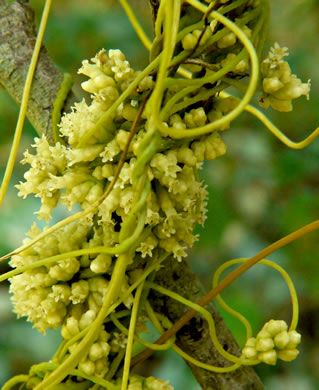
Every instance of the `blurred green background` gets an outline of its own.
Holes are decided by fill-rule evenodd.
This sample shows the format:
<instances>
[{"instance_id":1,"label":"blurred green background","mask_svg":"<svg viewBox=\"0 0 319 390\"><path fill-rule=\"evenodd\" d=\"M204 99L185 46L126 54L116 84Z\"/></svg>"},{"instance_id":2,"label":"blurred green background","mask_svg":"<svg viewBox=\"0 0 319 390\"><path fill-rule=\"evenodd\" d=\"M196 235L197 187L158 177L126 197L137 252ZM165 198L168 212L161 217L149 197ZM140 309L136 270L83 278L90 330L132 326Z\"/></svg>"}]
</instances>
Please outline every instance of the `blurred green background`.
<instances>
[{"instance_id":1,"label":"blurred green background","mask_svg":"<svg viewBox=\"0 0 319 390\"><path fill-rule=\"evenodd\" d=\"M198 229L201 238L190 254L190 260L194 269L201 277L205 286L209 288L214 270L226 260L239 257L248 257L281 237L318 218L319 210L319 139L303 151L291 150L279 143L256 119L245 113L233 123L232 129L222 135L229 149L225 156L205 165L201 175L209 190L208 218L204 229ZM116 2L96 0L88 2L83 0L55 0L45 36L45 43L51 56L62 70L75 74L83 59L93 57L99 49L121 48L134 68L141 69L147 62L149 56L138 40L124 13ZM295 284L300 298L300 320L298 329L303 335L300 357L293 363L278 363L277 367L258 366L257 371L268 390L318 390L319 376L319 232L314 232L269 257L287 269ZM266 50L276 41L290 49L289 62L293 71L305 82L312 78L311 101L302 98L295 102L293 112L282 114L269 109L268 116L293 140L303 140L319 123L319 17L319 0L272 0L272 18ZM0 285L0 384L13 375L26 372L31 364L49 359L57 347L60 339L58 332L50 331L44 338L23 319L17 320L11 309L7 282ZM256 333L269 318L290 320L291 308L287 287L279 275L259 264L227 289L223 295L227 302L247 316ZM20 245L25 233L36 218L33 212L39 209L39 199L20 200L13 185L22 180L25 167L17 164L9 191L0 213L0 252L4 254ZM145 374L169 379L176 389L199 390L199 386L182 360L172 352L154 356L143 369ZM0 170L4 170L19 109L5 91L0 89ZM151 35L151 20L146 0L131 1L145 29ZM32 144L35 132L27 122L17 161L21 161L23 151ZM240 344L244 339L244 330L238 322L225 313L225 319ZM39 21L43 4L42 0L32 0L31 4ZM7 264L0 264L0 273L9 270ZM64 212L61 208L55 218L60 219Z\"/></svg>"}]
</instances>

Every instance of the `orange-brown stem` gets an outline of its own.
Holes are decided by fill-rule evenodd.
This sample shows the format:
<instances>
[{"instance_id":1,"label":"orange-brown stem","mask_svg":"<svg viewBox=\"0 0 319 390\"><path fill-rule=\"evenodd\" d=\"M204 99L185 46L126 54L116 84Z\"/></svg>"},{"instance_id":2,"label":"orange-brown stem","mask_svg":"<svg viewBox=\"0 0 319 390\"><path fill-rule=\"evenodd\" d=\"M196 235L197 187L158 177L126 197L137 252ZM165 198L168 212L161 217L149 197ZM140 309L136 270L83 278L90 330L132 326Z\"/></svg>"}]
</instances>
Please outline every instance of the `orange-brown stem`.
<instances>
[{"instance_id":1,"label":"orange-brown stem","mask_svg":"<svg viewBox=\"0 0 319 390\"><path fill-rule=\"evenodd\" d=\"M201 306L205 306L241 275L254 265L280 248L319 228L319 220L318 220L306 225L292 233L286 236L265 248L257 254L241 265L229 274L214 288L207 293L198 303ZM182 327L194 317L198 313L192 309L187 311L184 315L177 320L172 327L165 332L155 343L158 344L163 344L179 331ZM132 367L148 358L154 351L150 349L146 349L132 359L131 364Z\"/></svg>"}]
</instances>

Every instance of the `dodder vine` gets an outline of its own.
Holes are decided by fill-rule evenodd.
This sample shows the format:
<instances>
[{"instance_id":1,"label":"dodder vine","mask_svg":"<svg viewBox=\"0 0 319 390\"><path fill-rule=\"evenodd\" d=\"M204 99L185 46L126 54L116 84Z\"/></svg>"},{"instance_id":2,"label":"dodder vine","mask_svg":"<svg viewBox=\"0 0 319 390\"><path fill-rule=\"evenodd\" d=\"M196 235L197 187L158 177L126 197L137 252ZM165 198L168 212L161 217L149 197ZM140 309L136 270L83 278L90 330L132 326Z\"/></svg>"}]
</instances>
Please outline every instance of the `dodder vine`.
<instances>
[{"instance_id":1,"label":"dodder vine","mask_svg":"<svg viewBox=\"0 0 319 390\"><path fill-rule=\"evenodd\" d=\"M278 358L289 362L297 356L301 336L297 333L298 303L292 281L282 268L266 260L261 262L280 271L290 289L293 306L293 319L290 327L282 320L270 320L254 339L248 321L221 301L225 308L240 319L247 328L247 342L240 357L227 353L218 342L212 317L206 309L152 282L152 278L167 257L172 256L172 261L180 261L198 238L193 233L195 226L204 222L207 193L198 173L204 160L212 160L224 154L226 149L220 135L244 109L259 117L276 136L290 146L303 148L317 136L319 129L299 144L292 143L260 112L248 104L257 92L262 106L284 111L292 110L291 101L303 95L308 97L310 86L293 75L286 60L287 49L275 44L265 61L260 58L268 25L269 5L267 0L206 1L188 0L162 0L154 9L156 17L153 43L149 42L126 2L121 1L145 46L150 49L150 64L142 71L134 71L120 50L102 50L90 61L83 61L80 72L89 78L81 87L92 95L90 105L83 101L75 104L72 112L62 117L55 138L55 144L50 144L44 136L35 140L35 155L25 151L23 163L31 165L24 182L17 185L20 197L35 194L43 202L37 216L48 223L55 207L61 203L71 210L78 203L83 210L42 231L34 224L22 246L2 259L12 256L10 263L15 269L1 276L0 280L10 278L14 309L18 316L26 316L39 331L61 327L63 342L50 362L33 366L28 374L12 378L3 388L7 390L21 382L28 388L39 390L51 388L98 389L172 389L170 385L160 379L140 377L129 373L135 341L155 350L173 349L192 364L214 372L230 372L242 365L275 364ZM138 335L147 328L147 318L162 333L174 325L161 314L154 312L147 295L150 288L179 301L202 314L209 324L210 334L216 348L232 365L225 367L217 367L200 362L188 355L174 344L174 335L162 345L143 341ZM231 85L244 93L241 99L228 95L223 91ZM68 91L63 86L55 107L61 108ZM214 288L221 273L226 267L246 260L237 260L225 264L215 275Z\"/></svg>"}]
</instances>

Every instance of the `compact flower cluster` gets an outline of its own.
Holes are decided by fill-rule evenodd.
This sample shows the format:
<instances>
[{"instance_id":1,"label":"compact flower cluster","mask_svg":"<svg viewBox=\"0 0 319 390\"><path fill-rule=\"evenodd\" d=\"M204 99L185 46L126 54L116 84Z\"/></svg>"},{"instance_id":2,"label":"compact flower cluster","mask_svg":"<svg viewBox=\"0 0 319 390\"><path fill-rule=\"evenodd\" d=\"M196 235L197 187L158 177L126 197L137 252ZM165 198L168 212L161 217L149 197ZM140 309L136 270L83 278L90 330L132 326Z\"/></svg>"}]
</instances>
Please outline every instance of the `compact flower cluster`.
<instances>
[{"instance_id":1,"label":"compact flower cluster","mask_svg":"<svg viewBox=\"0 0 319 390\"><path fill-rule=\"evenodd\" d=\"M288 49L285 47L281 48L278 43L275 43L273 48L271 48L270 52L265 60L262 62L261 69L263 80L263 93L259 98L259 102L260 106L266 108L271 107L277 111L286 112L292 111L292 100L304 95L309 99L310 85L310 79L307 83L303 83L296 75L292 74L289 64L284 59L284 57L288 56Z\"/></svg>"},{"instance_id":2,"label":"compact flower cluster","mask_svg":"<svg viewBox=\"0 0 319 390\"><path fill-rule=\"evenodd\" d=\"M242 351L242 355L246 358L260 361L270 365L275 365L278 359L286 361L292 361L298 356L299 352L296 348L301 343L301 335L294 330L288 332L288 327L285 321L281 320L271 320L263 326L261 331L257 334L256 338L249 338L247 341L245 346Z\"/></svg>"},{"instance_id":3,"label":"compact flower cluster","mask_svg":"<svg viewBox=\"0 0 319 390\"><path fill-rule=\"evenodd\" d=\"M103 195L114 176L118 162L127 142L132 125L143 97L153 86L154 82L150 76L144 78L128 98L117 109L106 125L100 126L91 134L91 130L101 116L136 77L138 73L133 71L120 50L110 50L108 54L103 50L90 63L85 60L79 72L90 77L81 86L92 94L92 102L88 105L84 100L76 104L73 111L61 119L60 132L65 138L66 144L49 145L45 137L35 140L36 155L26 152L23 162L32 165L25 175L26 181L18 184L19 195L24 197L32 193L41 198L42 204L38 217L49 221L54 207L60 203L70 209L78 203L84 211L91 206ZM178 260L185 256L187 248L192 246L197 237L193 233L194 226L205 221L205 201L207 194L205 188L198 178L197 172L204 159L213 159L225 153L226 148L217 132L198 139L177 144L169 149L155 153L146 166L147 176L151 184L151 189L146 201L145 227L150 230L145 239L138 244L131 260L132 264L123 282L122 294L128 289L131 282L134 268L143 267L149 259L154 258L164 251L170 253ZM25 272L11 279L11 291L16 313L20 316L26 316L41 333L50 328L56 328L62 325L62 335L65 340L70 340L94 321L102 305L108 286L116 257L108 254L93 254L66 258ZM84 218L63 227L12 258L11 265L16 267L75 250L99 246L112 247L118 244L121 227L131 211L134 198L132 179L139 148L145 136L148 125L147 119L141 118L137 132L130 145L126 161L110 194L96 209ZM107 333L102 325L97 339L91 347L86 357L79 363L79 368L88 375L104 376L108 369L108 355L125 347L126 336L116 331ZM177 112L169 117L169 125L186 128L207 123L208 115L202 107L189 110L181 116ZM34 225L29 232L25 243L39 235L42 231ZM123 302L127 308L131 307L134 297L130 294ZM78 343L74 341L67 350L71 354Z\"/></svg>"}]
</instances>

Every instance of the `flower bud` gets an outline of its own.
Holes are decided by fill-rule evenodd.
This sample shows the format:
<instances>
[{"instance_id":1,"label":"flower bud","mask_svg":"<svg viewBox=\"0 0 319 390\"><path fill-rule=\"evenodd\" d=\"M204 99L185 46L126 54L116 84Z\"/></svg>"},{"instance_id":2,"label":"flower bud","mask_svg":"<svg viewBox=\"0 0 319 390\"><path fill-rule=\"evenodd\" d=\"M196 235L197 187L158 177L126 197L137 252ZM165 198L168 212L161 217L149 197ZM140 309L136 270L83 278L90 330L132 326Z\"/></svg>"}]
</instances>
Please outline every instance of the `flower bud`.
<instances>
[{"instance_id":1,"label":"flower bud","mask_svg":"<svg viewBox=\"0 0 319 390\"><path fill-rule=\"evenodd\" d=\"M258 359L263 362L270 365L275 365L277 360L277 355L276 351L272 350L271 351L263 352L258 354Z\"/></svg>"},{"instance_id":2,"label":"flower bud","mask_svg":"<svg viewBox=\"0 0 319 390\"><path fill-rule=\"evenodd\" d=\"M218 48L223 49L221 48L226 48L235 44L237 40L236 35L232 32L230 32L223 37L217 41L217 44Z\"/></svg>"},{"instance_id":3,"label":"flower bud","mask_svg":"<svg viewBox=\"0 0 319 390\"><path fill-rule=\"evenodd\" d=\"M301 340L301 333L300 335L297 331L293 330L293 331L288 332L289 337L289 341L286 347L288 349L294 349L300 344Z\"/></svg>"},{"instance_id":4,"label":"flower bud","mask_svg":"<svg viewBox=\"0 0 319 390\"><path fill-rule=\"evenodd\" d=\"M73 317L68 317L66 323L66 327L69 333L73 336L74 336L79 333L79 324L77 320Z\"/></svg>"},{"instance_id":5,"label":"flower bud","mask_svg":"<svg viewBox=\"0 0 319 390\"><path fill-rule=\"evenodd\" d=\"M273 77L271 78L265 78L263 81L263 88L265 92L269 94L273 93L277 91L285 85L277 78Z\"/></svg>"},{"instance_id":6,"label":"flower bud","mask_svg":"<svg viewBox=\"0 0 319 390\"><path fill-rule=\"evenodd\" d=\"M187 33L182 39L182 45L184 50L191 50L195 47L197 43L197 38L191 33Z\"/></svg>"},{"instance_id":7,"label":"flower bud","mask_svg":"<svg viewBox=\"0 0 319 390\"><path fill-rule=\"evenodd\" d=\"M79 369L85 373L86 375L90 376L94 374L95 372L95 365L92 361L88 360L86 360L79 363Z\"/></svg>"},{"instance_id":8,"label":"flower bud","mask_svg":"<svg viewBox=\"0 0 319 390\"><path fill-rule=\"evenodd\" d=\"M287 331L288 327L287 323L285 321L281 320L274 320L272 319L264 325L263 329L269 333L272 337L282 332Z\"/></svg>"},{"instance_id":9,"label":"flower bud","mask_svg":"<svg viewBox=\"0 0 319 390\"><path fill-rule=\"evenodd\" d=\"M103 350L100 344L101 343L95 343L91 345L89 352L89 356L90 360L95 361L99 359L103 358L104 355Z\"/></svg>"},{"instance_id":10,"label":"flower bud","mask_svg":"<svg viewBox=\"0 0 319 390\"><path fill-rule=\"evenodd\" d=\"M256 349L256 350L261 352L270 351L273 347L274 349L274 343L272 339L270 338L257 338Z\"/></svg>"},{"instance_id":11,"label":"flower bud","mask_svg":"<svg viewBox=\"0 0 319 390\"><path fill-rule=\"evenodd\" d=\"M295 360L299 353L300 352L296 349L288 349L284 350L278 351L278 358L284 361L291 362L289 361Z\"/></svg>"},{"instance_id":12,"label":"flower bud","mask_svg":"<svg viewBox=\"0 0 319 390\"><path fill-rule=\"evenodd\" d=\"M244 357L248 359L253 359L257 358L257 352L255 348L253 347L245 346L242 351Z\"/></svg>"},{"instance_id":13,"label":"flower bud","mask_svg":"<svg viewBox=\"0 0 319 390\"><path fill-rule=\"evenodd\" d=\"M289 341L289 336L287 332L288 331L283 331L275 336L274 341L276 347L280 349L285 349Z\"/></svg>"},{"instance_id":14,"label":"flower bud","mask_svg":"<svg viewBox=\"0 0 319 390\"><path fill-rule=\"evenodd\" d=\"M72 293L70 297L71 300L73 304L83 303L87 297L88 295L89 289L89 285L87 281L85 280L80 280L80 281L72 283Z\"/></svg>"},{"instance_id":15,"label":"flower bud","mask_svg":"<svg viewBox=\"0 0 319 390\"><path fill-rule=\"evenodd\" d=\"M112 258L110 255L104 254L99 254L90 264L90 269L95 273L106 273L112 263Z\"/></svg>"}]
</instances>

